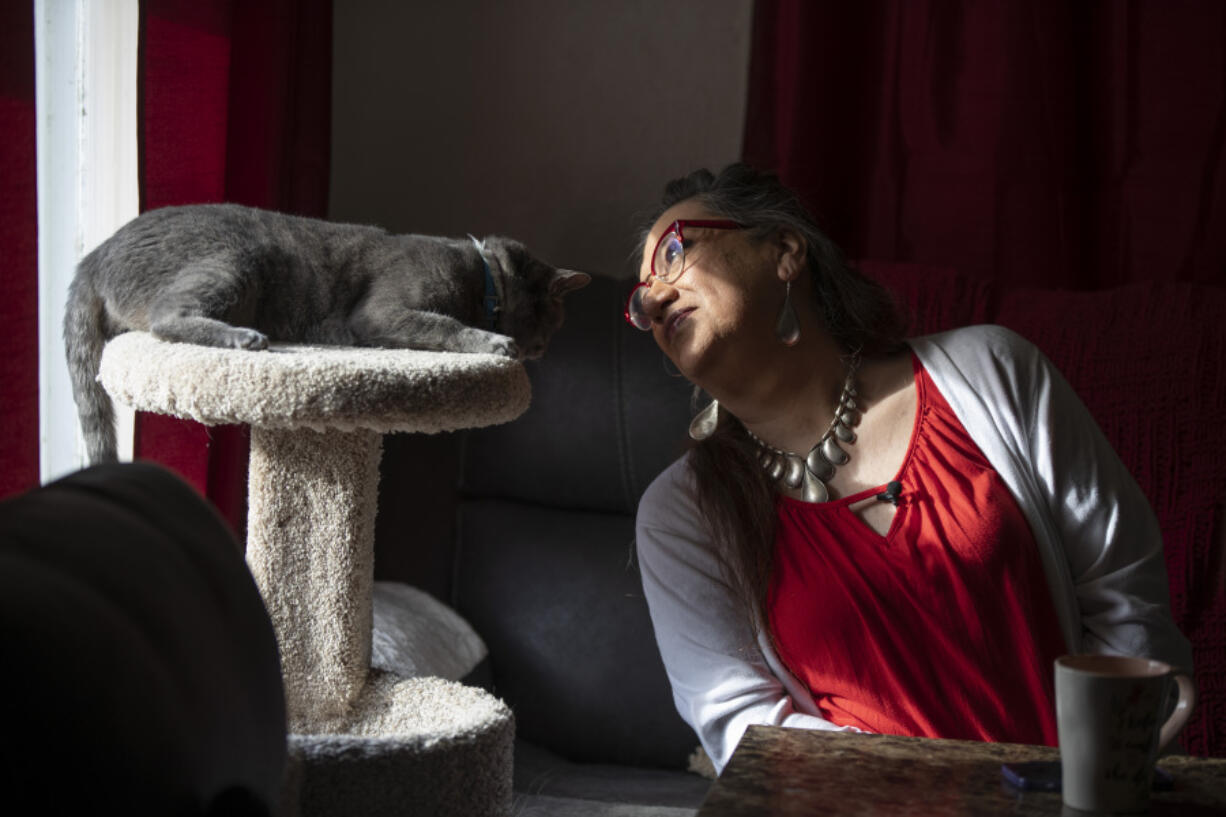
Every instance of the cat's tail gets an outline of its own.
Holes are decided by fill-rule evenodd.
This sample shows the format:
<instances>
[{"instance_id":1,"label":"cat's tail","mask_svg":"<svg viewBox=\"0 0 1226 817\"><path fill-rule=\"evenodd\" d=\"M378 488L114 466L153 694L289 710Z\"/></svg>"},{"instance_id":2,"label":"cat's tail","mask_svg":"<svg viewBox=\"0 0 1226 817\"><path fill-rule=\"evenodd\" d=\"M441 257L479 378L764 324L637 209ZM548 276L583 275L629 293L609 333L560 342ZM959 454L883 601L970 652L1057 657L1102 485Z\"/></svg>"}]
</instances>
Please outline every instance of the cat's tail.
<instances>
[{"instance_id":1,"label":"cat's tail","mask_svg":"<svg viewBox=\"0 0 1226 817\"><path fill-rule=\"evenodd\" d=\"M91 253L82 260L69 289L63 329L73 393L90 463L112 462L118 459L113 405L109 396L97 380L103 348L108 340L104 304L91 285L97 263L96 253Z\"/></svg>"}]
</instances>

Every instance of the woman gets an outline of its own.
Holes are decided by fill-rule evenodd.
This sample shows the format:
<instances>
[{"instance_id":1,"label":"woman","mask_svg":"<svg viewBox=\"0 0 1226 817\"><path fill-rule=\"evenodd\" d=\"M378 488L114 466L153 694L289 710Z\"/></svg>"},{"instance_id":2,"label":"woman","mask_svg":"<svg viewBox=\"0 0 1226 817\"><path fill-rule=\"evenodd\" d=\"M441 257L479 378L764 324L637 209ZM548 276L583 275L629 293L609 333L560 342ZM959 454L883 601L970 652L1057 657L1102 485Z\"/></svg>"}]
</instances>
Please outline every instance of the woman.
<instances>
[{"instance_id":1,"label":"woman","mask_svg":"<svg viewBox=\"0 0 1226 817\"><path fill-rule=\"evenodd\" d=\"M773 177L736 164L715 177L705 169L671 183L643 243L640 283L627 302L626 319L647 331L686 378L714 398L690 426L697 445L651 483L637 510L637 545L646 596L678 710L697 733L719 771L747 726L761 724L1055 745L1053 659L1067 651L1148 655L1191 670L1191 647L1173 624L1158 524L1144 497L1068 384L1035 347L1003 327L974 327L907 341L889 294L848 267L793 194Z\"/></svg>"}]
</instances>

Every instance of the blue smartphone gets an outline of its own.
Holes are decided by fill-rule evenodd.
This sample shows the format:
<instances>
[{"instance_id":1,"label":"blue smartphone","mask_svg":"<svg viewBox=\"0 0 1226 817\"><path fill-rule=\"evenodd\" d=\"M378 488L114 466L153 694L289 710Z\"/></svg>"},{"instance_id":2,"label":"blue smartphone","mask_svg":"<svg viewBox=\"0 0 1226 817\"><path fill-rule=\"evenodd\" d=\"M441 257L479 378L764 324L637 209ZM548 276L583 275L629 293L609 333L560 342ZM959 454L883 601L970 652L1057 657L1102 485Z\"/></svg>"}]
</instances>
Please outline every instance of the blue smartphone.
<instances>
[{"instance_id":1,"label":"blue smartphone","mask_svg":"<svg viewBox=\"0 0 1226 817\"><path fill-rule=\"evenodd\" d=\"M1002 777L1015 788L1026 791L1040 791L1057 792L1061 790L1061 762L1057 761L1036 761L1001 764ZM1155 767L1152 788L1156 791L1165 791L1173 788L1173 779L1170 773L1159 767Z\"/></svg>"}]
</instances>

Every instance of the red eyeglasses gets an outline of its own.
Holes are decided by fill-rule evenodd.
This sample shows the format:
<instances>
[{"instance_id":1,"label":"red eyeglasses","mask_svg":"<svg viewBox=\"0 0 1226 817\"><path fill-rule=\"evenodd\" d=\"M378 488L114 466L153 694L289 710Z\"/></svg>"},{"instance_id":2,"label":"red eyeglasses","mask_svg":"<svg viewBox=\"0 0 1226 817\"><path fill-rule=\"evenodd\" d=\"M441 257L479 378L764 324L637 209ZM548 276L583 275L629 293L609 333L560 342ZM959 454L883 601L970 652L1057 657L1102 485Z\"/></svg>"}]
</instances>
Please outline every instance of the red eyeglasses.
<instances>
[{"instance_id":1,"label":"red eyeglasses","mask_svg":"<svg viewBox=\"0 0 1226 817\"><path fill-rule=\"evenodd\" d=\"M655 278L664 283L671 283L678 279L685 270L685 238L682 230L687 227L726 230L744 229L744 225L730 220L688 220L682 219L674 222L658 241L651 256L651 271L649 277L635 286L629 295L624 314L628 323L638 329L648 331L651 327L651 320L642 301Z\"/></svg>"}]
</instances>

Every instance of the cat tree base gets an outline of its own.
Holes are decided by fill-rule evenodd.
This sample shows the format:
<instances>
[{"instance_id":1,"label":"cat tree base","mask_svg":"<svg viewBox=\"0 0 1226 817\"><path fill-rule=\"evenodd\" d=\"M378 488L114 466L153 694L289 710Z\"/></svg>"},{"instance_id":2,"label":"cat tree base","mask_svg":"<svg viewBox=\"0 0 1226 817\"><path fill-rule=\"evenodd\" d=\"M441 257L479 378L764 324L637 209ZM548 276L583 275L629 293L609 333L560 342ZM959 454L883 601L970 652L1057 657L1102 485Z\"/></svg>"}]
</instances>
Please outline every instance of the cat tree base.
<instances>
[{"instance_id":1,"label":"cat tree base","mask_svg":"<svg viewBox=\"0 0 1226 817\"><path fill-rule=\"evenodd\" d=\"M508 707L482 690L437 678L404 679L373 669L351 715L330 723L328 733L289 735L289 746L293 775L301 779L296 786L299 817L327 817L357 814L369 817L430 814L444 817L507 814L511 803L514 722Z\"/></svg>"},{"instance_id":2,"label":"cat tree base","mask_svg":"<svg viewBox=\"0 0 1226 817\"><path fill-rule=\"evenodd\" d=\"M146 333L132 332L113 339L104 351L99 380L114 398L135 408L215 424L245 423L251 426L247 559L278 635L289 725L293 782L288 793L303 816L432 814L497 815L510 809L513 718L505 704L481 690L436 678L402 678L370 669L374 531L382 434L391 431L439 432L511 421L527 408L531 391L522 365L500 356L286 345L259 352L162 343Z\"/></svg>"}]
</instances>

